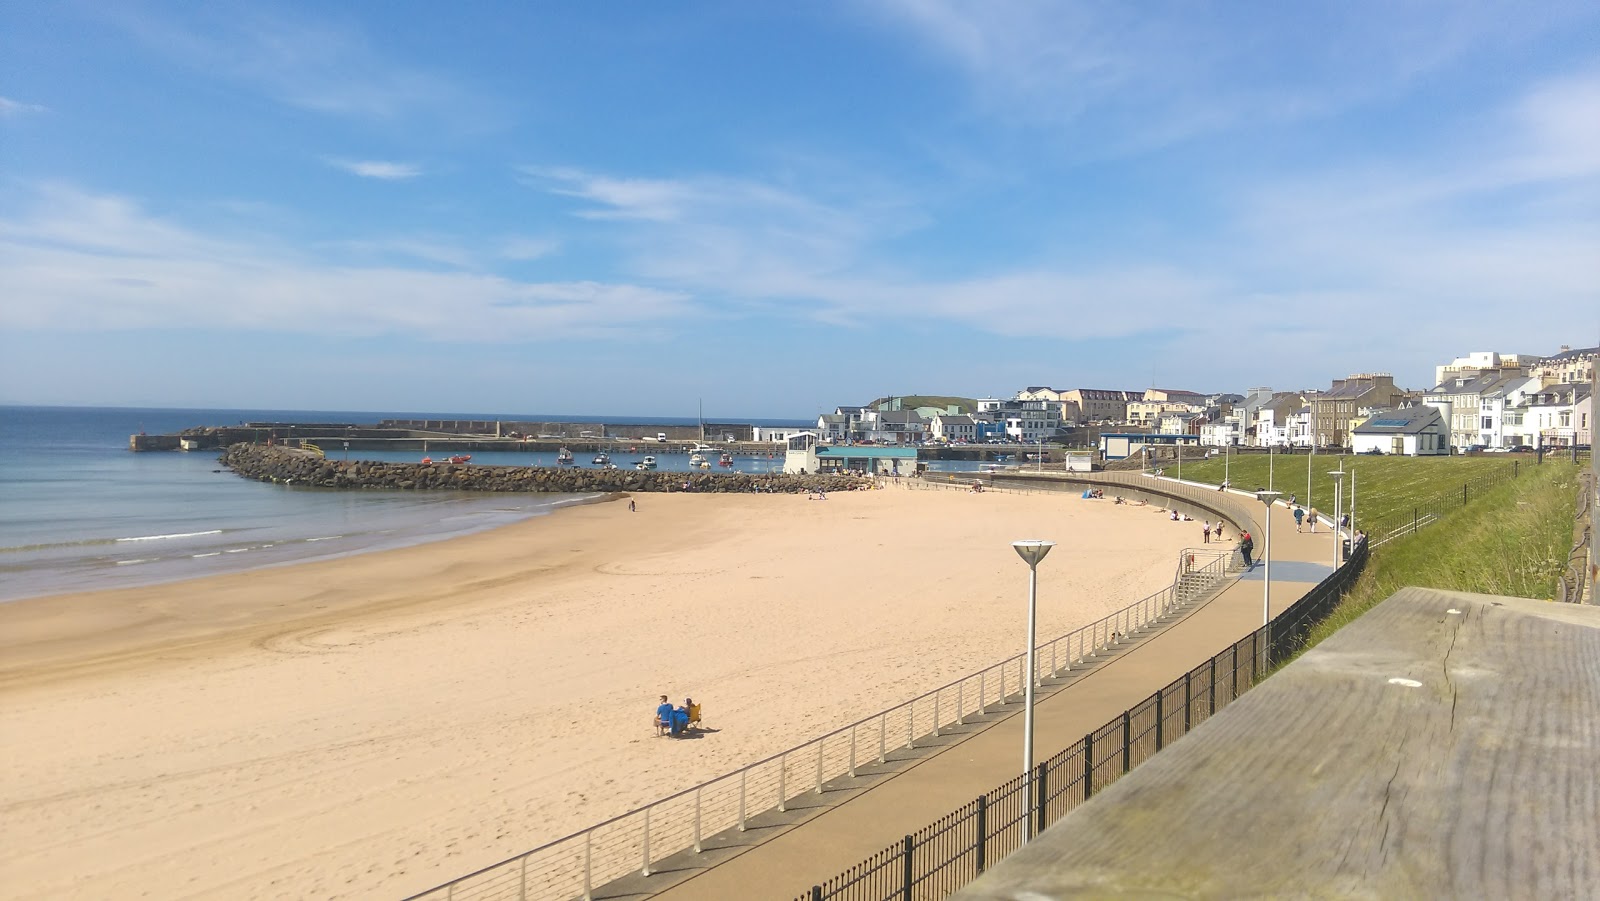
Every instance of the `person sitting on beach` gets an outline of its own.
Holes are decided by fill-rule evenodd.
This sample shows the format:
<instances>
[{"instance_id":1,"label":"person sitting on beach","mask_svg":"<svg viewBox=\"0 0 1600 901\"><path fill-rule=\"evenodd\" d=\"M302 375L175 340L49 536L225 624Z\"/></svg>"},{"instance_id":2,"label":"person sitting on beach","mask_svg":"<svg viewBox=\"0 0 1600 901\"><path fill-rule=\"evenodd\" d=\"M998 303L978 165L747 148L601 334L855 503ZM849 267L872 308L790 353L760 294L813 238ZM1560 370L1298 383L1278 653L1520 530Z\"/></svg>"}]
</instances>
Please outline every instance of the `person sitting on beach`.
<instances>
[{"instance_id":1,"label":"person sitting on beach","mask_svg":"<svg viewBox=\"0 0 1600 901\"><path fill-rule=\"evenodd\" d=\"M1176 509L1172 509L1170 513L1170 517L1171 521L1179 521L1180 517L1178 512Z\"/></svg>"},{"instance_id":2,"label":"person sitting on beach","mask_svg":"<svg viewBox=\"0 0 1600 901\"><path fill-rule=\"evenodd\" d=\"M655 721L658 736L666 729L670 729L672 724L673 708L666 695L661 695L659 704L656 710Z\"/></svg>"},{"instance_id":3,"label":"person sitting on beach","mask_svg":"<svg viewBox=\"0 0 1600 901\"><path fill-rule=\"evenodd\" d=\"M1116 496L1114 503L1118 505L1121 505L1126 503L1124 498L1121 496Z\"/></svg>"},{"instance_id":4,"label":"person sitting on beach","mask_svg":"<svg viewBox=\"0 0 1600 901\"><path fill-rule=\"evenodd\" d=\"M678 707L671 712L670 719L670 734L674 737L682 737L687 730L689 719L689 715L688 710L684 707Z\"/></svg>"}]
</instances>

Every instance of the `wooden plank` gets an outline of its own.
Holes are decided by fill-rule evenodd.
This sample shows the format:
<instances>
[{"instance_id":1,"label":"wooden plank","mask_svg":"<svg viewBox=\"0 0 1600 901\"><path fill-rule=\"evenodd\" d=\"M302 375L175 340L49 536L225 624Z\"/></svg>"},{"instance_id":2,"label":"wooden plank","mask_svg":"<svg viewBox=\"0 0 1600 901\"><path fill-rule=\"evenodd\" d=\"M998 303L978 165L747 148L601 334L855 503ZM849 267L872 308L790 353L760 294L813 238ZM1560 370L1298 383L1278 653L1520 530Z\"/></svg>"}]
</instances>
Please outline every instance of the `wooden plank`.
<instances>
[{"instance_id":1,"label":"wooden plank","mask_svg":"<svg viewBox=\"0 0 1600 901\"><path fill-rule=\"evenodd\" d=\"M1420 897L1554 898L1592 897L1600 886L1600 608L1413 588L1394 595L1070 815L954 897L970 901L1044 897Z\"/></svg>"}]
</instances>

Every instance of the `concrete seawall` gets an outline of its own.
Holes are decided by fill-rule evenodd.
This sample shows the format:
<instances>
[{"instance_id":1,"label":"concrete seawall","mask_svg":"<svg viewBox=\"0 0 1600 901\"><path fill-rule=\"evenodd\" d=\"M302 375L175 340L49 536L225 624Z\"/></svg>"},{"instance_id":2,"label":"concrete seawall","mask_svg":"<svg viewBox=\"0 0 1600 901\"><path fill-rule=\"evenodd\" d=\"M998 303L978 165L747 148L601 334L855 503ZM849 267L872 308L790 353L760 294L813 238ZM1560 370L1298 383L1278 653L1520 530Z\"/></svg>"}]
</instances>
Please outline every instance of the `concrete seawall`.
<instances>
[{"instance_id":1,"label":"concrete seawall","mask_svg":"<svg viewBox=\"0 0 1600 901\"><path fill-rule=\"evenodd\" d=\"M719 493L845 491L863 488L871 483L856 476L723 473L719 472L686 473L661 471L570 469L495 465L395 463L325 459L310 451L274 446L234 444L218 459L237 474L257 481L338 489L451 490L498 492L588 493L593 492L675 492L688 491Z\"/></svg>"}]
</instances>

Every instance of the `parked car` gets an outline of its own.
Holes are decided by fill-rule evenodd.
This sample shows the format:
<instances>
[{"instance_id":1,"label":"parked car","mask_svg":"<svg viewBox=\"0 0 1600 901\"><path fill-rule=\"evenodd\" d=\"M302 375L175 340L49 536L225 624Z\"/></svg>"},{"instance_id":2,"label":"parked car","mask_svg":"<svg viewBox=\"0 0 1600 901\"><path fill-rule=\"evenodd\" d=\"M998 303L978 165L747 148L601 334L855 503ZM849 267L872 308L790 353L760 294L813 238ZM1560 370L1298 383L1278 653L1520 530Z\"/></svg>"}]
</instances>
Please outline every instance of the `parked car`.
<instances>
[{"instance_id":1,"label":"parked car","mask_svg":"<svg viewBox=\"0 0 1600 901\"><path fill-rule=\"evenodd\" d=\"M1530 445L1524 444L1520 444L1511 447L1509 452L1518 453L1532 453L1535 449Z\"/></svg>"},{"instance_id":2,"label":"parked car","mask_svg":"<svg viewBox=\"0 0 1600 901\"><path fill-rule=\"evenodd\" d=\"M1484 451L1486 449L1484 445L1480 444L1472 444L1467 447L1465 451L1467 453L1476 453Z\"/></svg>"},{"instance_id":3,"label":"parked car","mask_svg":"<svg viewBox=\"0 0 1600 901\"><path fill-rule=\"evenodd\" d=\"M1360 453L1364 455L1382 455L1385 453L1382 449L1374 447Z\"/></svg>"}]
</instances>

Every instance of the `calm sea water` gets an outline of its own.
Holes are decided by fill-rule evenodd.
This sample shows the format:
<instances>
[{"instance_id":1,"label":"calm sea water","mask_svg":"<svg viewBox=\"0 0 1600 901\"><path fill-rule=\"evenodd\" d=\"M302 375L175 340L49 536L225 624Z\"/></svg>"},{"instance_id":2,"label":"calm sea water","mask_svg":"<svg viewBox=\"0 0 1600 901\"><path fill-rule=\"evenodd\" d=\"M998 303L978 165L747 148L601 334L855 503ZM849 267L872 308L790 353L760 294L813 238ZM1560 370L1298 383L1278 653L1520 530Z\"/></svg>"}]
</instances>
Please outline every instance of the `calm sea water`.
<instances>
[{"instance_id":1,"label":"calm sea water","mask_svg":"<svg viewBox=\"0 0 1600 901\"><path fill-rule=\"evenodd\" d=\"M135 432L168 433L199 425L223 425L246 421L322 421L375 422L384 418L496 418L478 414L168 409L0 407L0 600L155 583L416 544L502 525L584 500L574 495L380 491L343 492L272 485L245 480L219 467L215 452L129 452L128 437ZM474 463L546 464L546 454L475 454ZM663 469L688 469L687 456L657 455ZM763 472L773 461L741 457L736 469ZM421 455L369 452L358 455L368 459L417 460ZM587 421L603 418L518 415L498 418ZM617 459L618 465L631 465L632 456Z\"/></svg>"}]
</instances>

